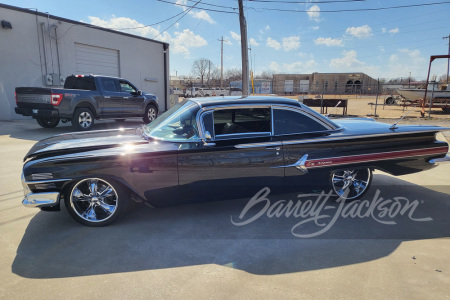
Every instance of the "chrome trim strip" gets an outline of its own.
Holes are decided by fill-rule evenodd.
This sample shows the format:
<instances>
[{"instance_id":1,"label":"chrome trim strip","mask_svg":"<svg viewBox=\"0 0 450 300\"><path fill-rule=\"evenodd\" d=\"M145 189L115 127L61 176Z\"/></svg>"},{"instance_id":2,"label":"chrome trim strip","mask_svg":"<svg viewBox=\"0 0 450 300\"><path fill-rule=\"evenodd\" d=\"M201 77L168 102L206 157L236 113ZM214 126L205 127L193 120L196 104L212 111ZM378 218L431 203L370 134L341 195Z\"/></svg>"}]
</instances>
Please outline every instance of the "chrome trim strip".
<instances>
[{"instance_id":1,"label":"chrome trim strip","mask_svg":"<svg viewBox=\"0 0 450 300\"><path fill-rule=\"evenodd\" d=\"M289 165L272 167L273 168L280 168L295 167L301 171L305 174L308 173L308 170L305 165L308 157L308 154L306 154L302 156L296 163L292 164Z\"/></svg>"},{"instance_id":2,"label":"chrome trim strip","mask_svg":"<svg viewBox=\"0 0 450 300\"><path fill-rule=\"evenodd\" d=\"M309 143L320 142L335 141L352 139L365 138L369 138L383 136L389 136L393 134L392 132L388 132L390 133L373 134L354 136L345 136L329 138L325 138L311 139L303 140L283 141L283 145L300 144ZM399 135L406 134L414 134L421 133L434 132L438 132L435 130L427 130L423 131L401 132L394 133Z\"/></svg>"},{"instance_id":3,"label":"chrome trim strip","mask_svg":"<svg viewBox=\"0 0 450 300\"><path fill-rule=\"evenodd\" d=\"M65 181L69 181L72 179L51 179L53 180L48 180L32 181L25 181L25 184L41 184L57 182Z\"/></svg>"},{"instance_id":4,"label":"chrome trim strip","mask_svg":"<svg viewBox=\"0 0 450 300\"><path fill-rule=\"evenodd\" d=\"M444 156L446 157L440 158L432 159L428 162L431 164L438 165L448 163L450 163L450 156L448 155Z\"/></svg>"},{"instance_id":5,"label":"chrome trim strip","mask_svg":"<svg viewBox=\"0 0 450 300\"><path fill-rule=\"evenodd\" d=\"M277 146L281 146L282 144L282 143L278 141L276 142L264 142L260 143L246 144L241 144L235 145L235 148L239 149L243 149L256 147L260 147Z\"/></svg>"},{"instance_id":6,"label":"chrome trim strip","mask_svg":"<svg viewBox=\"0 0 450 300\"><path fill-rule=\"evenodd\" d=\"M22 202L23 205L27 207L33 207L31 208L39 207L37 208L43 207L54 206L59 204L60 197L60 193L58 192L48 192L44 193L30 193L26 195Z\"/></svg>"}]
</instances>

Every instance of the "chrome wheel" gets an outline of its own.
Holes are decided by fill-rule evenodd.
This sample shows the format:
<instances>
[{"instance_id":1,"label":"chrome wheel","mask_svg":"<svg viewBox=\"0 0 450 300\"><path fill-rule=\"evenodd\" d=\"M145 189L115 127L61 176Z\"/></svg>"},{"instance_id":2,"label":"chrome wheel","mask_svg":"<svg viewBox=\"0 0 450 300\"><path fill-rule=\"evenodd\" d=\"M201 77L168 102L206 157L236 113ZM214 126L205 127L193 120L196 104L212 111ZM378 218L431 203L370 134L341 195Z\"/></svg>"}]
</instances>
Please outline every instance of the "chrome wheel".
<instances>
[{"instance_id":1,"label":"chrome wheel","mask_svg":"<svg viewBox=\"0 0 450 300\"><path fill-rule=\"evenodd\" d=\"M339 170L334 172L331 177L331 183L333 190L338 196L342 197L347 200L353 200L358 198L362 196L367 190L370 185L372 177L372 173L371 169L368 168L364 169L359 169Z\"/></svg>"},{"instance_id":2,"label":"chrome wheel","mask_svg":"<svg viewBox=\"0 0 450 300\"><path fill-rule=\"evenodd\" d=\"M96 178L90 178L78 182L73 188L69 196L70 206L74 213L82 220L89 223L95 223L104 222L113 217L116 213L118 209L119 199L118 193L111 184L104 180Z\"/></svg>"},{"instance_id":3,"label":"chrome wheel","mask_svg":"<svg viewBox=\"0 0 450 300\"><path fill-rule=\"evenodd\" d=\"M78 122L82 128L87 128L91 127L92 123L92 117L89 113L85 111L80 114L78 118Z\"/></svg>"}]
</instances>

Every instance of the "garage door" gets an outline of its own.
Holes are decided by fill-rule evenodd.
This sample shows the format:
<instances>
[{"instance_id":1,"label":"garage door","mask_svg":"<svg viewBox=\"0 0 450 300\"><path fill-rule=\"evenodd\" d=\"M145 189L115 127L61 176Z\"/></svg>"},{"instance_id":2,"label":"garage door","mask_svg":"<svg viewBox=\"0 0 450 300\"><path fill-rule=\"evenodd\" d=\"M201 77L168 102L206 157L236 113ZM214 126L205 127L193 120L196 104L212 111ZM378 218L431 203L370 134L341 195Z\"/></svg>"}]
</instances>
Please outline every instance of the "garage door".
<instances>
[{"instance_id":1,"label":"garage door","mask_svg":"<svg viewBox=\"0 0 450 300\"><path fill-rule=\"evenodd\" d=\"M77 70L77 74L90 74L111 76L120 77L119 60L119 51L117 50L99 47L88 45L83 44L75 43L76 65Z\"/></svg>"}]
</instances>

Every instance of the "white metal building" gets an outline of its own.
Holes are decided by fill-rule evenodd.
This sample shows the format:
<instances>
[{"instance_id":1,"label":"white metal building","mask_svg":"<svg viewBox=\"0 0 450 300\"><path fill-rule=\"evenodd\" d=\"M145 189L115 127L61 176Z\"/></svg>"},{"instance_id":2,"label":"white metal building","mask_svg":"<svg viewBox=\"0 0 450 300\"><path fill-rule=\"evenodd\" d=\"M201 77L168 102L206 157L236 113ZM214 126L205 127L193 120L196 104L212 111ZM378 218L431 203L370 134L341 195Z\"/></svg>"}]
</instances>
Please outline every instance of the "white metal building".
<instances>
[{"instance_id":1,"label":"white metal building","mask_svg":"<svg viewBox=\"0 0 450 300\"><path fill-rule=\"evenodd\" d=\"M14 113L15 101L15 87L23 86L42 87L63 87L66 76L74 74L92 74L113 76L125 78L134 84L143 91L155 94L158 98L160 110L166 110L169 96L169 44L133 35L94 26L84 23L66 19L31 10L0 4L0 120L5 120L25 118Z\"/></svg>"}]
</instances>

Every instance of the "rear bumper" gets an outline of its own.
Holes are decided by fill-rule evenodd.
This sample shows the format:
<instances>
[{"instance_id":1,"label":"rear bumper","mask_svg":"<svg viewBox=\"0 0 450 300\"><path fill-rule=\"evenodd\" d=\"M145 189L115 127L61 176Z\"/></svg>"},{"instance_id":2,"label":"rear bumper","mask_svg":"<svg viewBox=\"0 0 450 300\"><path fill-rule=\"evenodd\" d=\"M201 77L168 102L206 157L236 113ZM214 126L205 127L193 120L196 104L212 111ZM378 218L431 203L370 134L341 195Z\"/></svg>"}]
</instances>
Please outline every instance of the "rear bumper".
<instances>
[{"instance_id":1,"label":"rear bumper","mask_svg":"<svg viewBox=\"0 0 450 300\"><path fill-rule=\"evenodd\" d=\"M450 161L450 156L448 155L444 156L446 157L440 158L432 159L428 162L431 164L436 165L444 164L445 163L449 163Z\"/></svg>"},{"instance_id":2,"label":"rear bumper","mask_svg":"<svg viewBox=\"0 0 450 300\"><path fill-rule=\"evenodd\" d=\"M55 117L59 117L59 113L58 110L45 108L27 108L15 107L15 113L18 114L25 116L41 117L46 118Z\"/></svg>"}]
</instances>

